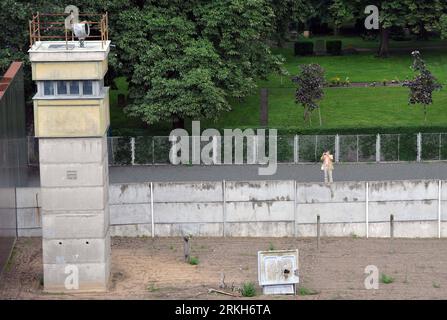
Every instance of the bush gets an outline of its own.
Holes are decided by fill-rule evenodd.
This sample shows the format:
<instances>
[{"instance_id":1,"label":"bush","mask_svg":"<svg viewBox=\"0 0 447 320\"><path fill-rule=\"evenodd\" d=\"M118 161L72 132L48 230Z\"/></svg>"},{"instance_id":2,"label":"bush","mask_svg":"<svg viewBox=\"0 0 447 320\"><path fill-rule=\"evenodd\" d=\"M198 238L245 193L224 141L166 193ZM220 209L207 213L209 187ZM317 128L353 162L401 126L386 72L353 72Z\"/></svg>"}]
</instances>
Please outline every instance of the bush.
<instances>
[{"instance_id":1,"label":"bush","mask_svg":"<svg viewBox=\"0 0 447 320\"><path fill-rule=\"evenodd\" d=\"M326 41L326 49L328 54L333 55L341 55L342 51L342 41L340 40L333 40L329 41L330 40Z\"/></svg>"},{"instance_id":2,"label":"bush","mask_svg":"<svg viewBox=\"0 0 447 320\"><path fill-rule=\"evenodd\" d=\"M294 51L294 52L296 56L299 55L303 56L306 55L313 55L314 51L314 46L313 42L309 41L298 41L300 42L295 42Z\"/></svg>"},{"instance_id":3,"label":"bush","mask_svg":"<svg viewBox=\"0 0 447 320\"><path fill-rule=\"evenodd\" d=\"M198 257L190 257L189 260L189 264L193 265L197 265L199 264L199 260Z\"/></svg>"},{"instance_id":4,"label":"bush","mask_svg":"<svg viewBox=\"0 0 447 320\"><path fill-rule=\"evenodd\" d=\"M389 284L394 282L394 278L385 274L381 274L380 281L381 283L385 284Z\"/></svg>"},{"instance_id":5,"label":"bush","mask_svg":"<svg viewBox=\"0 0 447 320\"><path fill-rule=\"evenodd\" d=\"M254 297L256 294L256 289L254 283L250 282L247 282L243 284L241 291L242 296L247 297Z\"/></svg>"}]
</instances>

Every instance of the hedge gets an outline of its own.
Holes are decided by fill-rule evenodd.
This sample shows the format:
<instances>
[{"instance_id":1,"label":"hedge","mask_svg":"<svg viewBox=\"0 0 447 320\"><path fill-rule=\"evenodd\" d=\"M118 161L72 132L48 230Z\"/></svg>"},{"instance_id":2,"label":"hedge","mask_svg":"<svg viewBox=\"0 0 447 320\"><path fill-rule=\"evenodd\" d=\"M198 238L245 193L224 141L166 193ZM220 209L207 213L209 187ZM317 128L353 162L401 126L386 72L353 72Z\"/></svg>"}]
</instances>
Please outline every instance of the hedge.
<instances>
[{"instance_id":1,"label":"hedge","mask_svg":"<svg viewBox=\"0 0 447 320\"><path fill-rule=\"evenodd\" d=\"M314 51L314 46L313 42L309 41L298 41L300 42L295 42L294 49L295 56L299 56L298 55L302 56L309 55L313 55Z\"/></svg>"},{"instance_id":2,"label":"hedge","mask_svg":"<svg viewBox=\"0 0 447 320\"><path fill-rule=\"evenodd\" d=\"M340 40L329 40L327 41L326 42L326 50L328 54L333 55L341 55L342 53L342 41Z\"/></svg>"}]
</instances>

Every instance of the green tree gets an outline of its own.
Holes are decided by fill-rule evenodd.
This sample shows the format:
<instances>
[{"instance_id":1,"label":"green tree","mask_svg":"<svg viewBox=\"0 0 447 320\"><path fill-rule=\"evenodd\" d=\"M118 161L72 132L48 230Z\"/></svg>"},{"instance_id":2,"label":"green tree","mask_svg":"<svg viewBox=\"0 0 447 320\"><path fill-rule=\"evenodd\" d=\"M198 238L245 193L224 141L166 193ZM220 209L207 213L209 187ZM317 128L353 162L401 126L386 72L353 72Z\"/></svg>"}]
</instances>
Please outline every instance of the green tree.
<instances>
[{"instance_id":1,"label":"green tree","mask_svg":"<svg viewBox=\"0 0 447 320\"><path fill-rule=\"evenodd\" d=\"M440 90L442 86L427 68L425 63L421 56L419 51L415 51L411 53L414 59L412 69L418 73L413 80L408 80L404 82L403 86L410 88L409 100L409 104L419 104L423 105L424 109L424 121L428 120L427 119L427 107L433 103L433 99L432 95L435 90Z\"/></svg>"},{"instance_id":2,"label":"green tree","mask_svg":"<svg viewBox=\"0 0 447 320\"><path fill-rule=\"evenodd\" d=\"M308 17L314 13L314 8L310 2L306 0L270 0L270 4L273 10L275 16L274 19L274 23L275 29L274 36L278 46L283 47L289 27L290 23L297 22L306 23Z\"/></svg>"},{"instance_id":3,"label":"green tree","mask_svg":"<svg viewBox=\"0 0 447 320\"><path fill-rule=\"evenodd\" d=\"M148 1L141 7L128 9L120 13L117 25L119 32L116 41L123 72L129 80L129 94L131 103L125 110L132 116L138 117L150 125L162 121L173 121L174 127L182 127L186 118L194 119L207 118L216 119L221 112L230 110L229 98L243 98L256 88L256 80L281 69L281 59L272 54L265 40L272 35L274 14L268 2L263 0L184 1L178 0Z\"/></svg>"},{"instance_id":4,"label":"green tree","mask_svg":"<svg viewBox=\"0 0 447 320\"><path fill-rule=\"evenodd\" d=\"M354 19L353 9L352 6L352 2L344 0L333 0L333 1L329 8L333 22L334 26L334 35L337 36L340 28L343 24L350 21Z\"/></svg>"},{"instance_id":5,"label":"green tree","mask_svg":"<svg viewBox=\"0 0 447 320\"><path fill-rule=\"evenodd\" d=\"M295 102L301 104L304 108L304 121L309 120L309 124L311 124L311 115L314 110L318 108L319 112L319 118L320 126L322 125L321 112L319 106L317 102L323 98L324 94L323 87L325 82L324 77L324 69L320 65L316 64L311 64L307 65L300 65L301 73L292 79L297 85L295 96Z\"/></svg>"},{"instance_id":6,"label":"green tree","mask_svg":"<svg viewBox=\"0 0 447 320\"><path fill-rule=\"evenodd\" d=\"M446 12L447 8L447 3L443 0L428 0L420 1L412 0L408 0L408 13L406 18L409 26L417 34L423 39L427 39L428 35L427 34L428 32L437 31L441 31L440 18L443 12Z\"/></svg>"},{"instance_id":7,"label":"green tree","mask_svg":"<svg viewBox=\"0 0 447 320\"><path fill-rule=\"evenodd\" d=\"M426 1L414 0L378 0L372 2L368 0L355 0L354 6L358 15L362 17L364 9L367 5L374 4L379 8L380 22L380 43L378 53L379 57L386 57L389 55L390 31L392 27L410 27L416 33L422 34L428 31L440 31L440 16L447 11L447 2L443 0L430 0Z\"/></svg>"},{"instance_id":8,"label":"green tree","mask_svg":"<svg viewBox=\"0 0 447 320\"><path fill-rule=\"evenodd\" d=\"M444 14L440 17L439 26L441 33L442 38L445 39L447 38L447 14Z\"/></svg>"}]
</instances>

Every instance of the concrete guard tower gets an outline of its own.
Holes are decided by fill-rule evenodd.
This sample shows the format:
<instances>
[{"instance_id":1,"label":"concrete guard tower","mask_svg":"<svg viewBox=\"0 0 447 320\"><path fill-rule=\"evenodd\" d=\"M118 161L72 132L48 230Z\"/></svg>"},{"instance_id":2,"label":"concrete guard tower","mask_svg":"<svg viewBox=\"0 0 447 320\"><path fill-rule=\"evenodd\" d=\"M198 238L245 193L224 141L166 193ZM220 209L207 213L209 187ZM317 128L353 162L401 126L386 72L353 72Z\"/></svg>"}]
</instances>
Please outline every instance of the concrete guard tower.
<instances>
[{"instance_id":1,"label":"concrete guard tower","mask_svg":"<svg viewBox=\"0 0 447 320\"><path fill-rule=\"evenodd\" d=\"M106 134L109 126L109 88L105 87L103 80L108 68L108 56L110 45L108 38L108 14L79 14L76 7L68 6L63 14L34 14L29 24L30 34L30 46L29 55L32 66L32 78L38 87L34 99L35 136L39 138L40 175L42 195L43 260L44 272L44 292L86 292L107 290L110 271L110 246L108 195L108 159Z\"/></svg>"}]
</instances>

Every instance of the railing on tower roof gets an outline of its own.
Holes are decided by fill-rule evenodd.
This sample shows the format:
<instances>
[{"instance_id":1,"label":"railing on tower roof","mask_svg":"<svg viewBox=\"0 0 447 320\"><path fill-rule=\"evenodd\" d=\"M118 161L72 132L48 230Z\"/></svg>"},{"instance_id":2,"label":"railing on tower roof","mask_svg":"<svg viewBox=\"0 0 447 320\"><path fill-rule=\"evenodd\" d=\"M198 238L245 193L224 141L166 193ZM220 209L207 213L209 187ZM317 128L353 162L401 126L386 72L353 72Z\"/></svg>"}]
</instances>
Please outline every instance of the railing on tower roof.
<instances>
[{"instance_id":1,"label":"railing on tower roof","mask_svg":"<svg viewBox=\"0 0 447 320\"><path fill-rule=\"evenodd\" d=\"M67 50L68 48L68 41L75 41L75 36L72 30L65 28L65 20L69 13L55 13L51 14L47 13L38 13L32 15L32 20L29 20L29 26L30 48L38 41L53 40L65 40ZM108 14L107 12L103 14L81 13L78 16L80 21L84 22L90 25L90 30L93 30L94 34L86 37L86 40L91 39L96 39L101 41L102 49L108 40L109 33L108 22Z\"/></svg>"}]
</instances>

